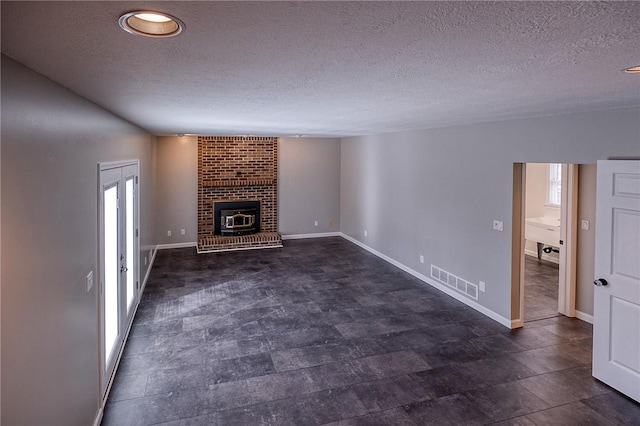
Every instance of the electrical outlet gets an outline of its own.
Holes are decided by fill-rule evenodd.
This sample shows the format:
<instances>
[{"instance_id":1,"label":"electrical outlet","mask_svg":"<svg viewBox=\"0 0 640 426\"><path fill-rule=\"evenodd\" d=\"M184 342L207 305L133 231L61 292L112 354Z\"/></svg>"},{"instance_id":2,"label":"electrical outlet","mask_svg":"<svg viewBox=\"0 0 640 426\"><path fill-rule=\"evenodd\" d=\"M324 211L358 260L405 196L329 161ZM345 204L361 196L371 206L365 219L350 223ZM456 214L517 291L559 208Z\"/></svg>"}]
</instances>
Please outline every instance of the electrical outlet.
<instances>
[{"instance_id":1,"label":"electrical outlet","mask_svg":"<svg viewBox=\"0 0 640 426\"><path fill-rule=\"evenodd\" d=\"M89 293L93 286L93 271L91 271L87 274L86 279L86 292Z\"/></svg>"},{"instance_id":2,"label":"electrical outlet","mask_svg":"<svg viewBox=\"0 0 640 426\"><path fill-rule=\"evenodd\" d=\"M499 231L503 231L503 222L498 220L494 220L493 223L493 229Z\"/></svg>"},{"instance_id":3,"label":"electrical outlet","mask_svg":"<svg viewBox=\"0 0 640 426\"><path fill-rule=\"evenodd\" d=\"M317 219L314 223L314 226L317 227L319 226L319 223Z\"/></svg>"},{"instance_id":4,"label":"electrical outlet","mask_svg":"<svg viewBox=\"0 0 640 426\"><path fill-rule=\"evenodd\" d=\"M167 232L167 236L170 237L172 236L172 234L171 230L168 230Z\"/></svg>"},{"instance_id":5,"label":"electrical outlet","mask_svg":"<svg viewBox=\"0 0 640 426\"><path fill-rule=\"evenodd\" d=\"M185 235L186 233L185 229L181 229L181 235Z\"/></svg>"},{"instance_id":6,"label":"electrical outlet","mask_svg":"<svg viewBox=\"0 0 640 426\"><path fill-rule=\"evenodd\" d=\"M424 263L425 260L423 255L420 255L419 257L419 261L421 264L425 264Z\"/></svg>"},{"instance_id":7,"label":"electrical outlet","mask_svg":"<svg viewBox=\"0 0 640 426\"><path fill-rule=\"evenodd\" d=\"M479 281L479 290L483 292L485 292L486 285L484 281Z\"/></svg>"},{"instance_id":8,"label":"electrical outlet","mask_svg":"<svg viewBox=\"0 0 640 426\"><path fill-rule=\"evenodd\" d=\"M581 229L584 230L589 230L589 221L585 220L582 220L581 223Z\"/></svg>"},{"instance_id":9,"label":"electrical outlet","mask_svg":"<svg viewBox=\"0 0 640 426\"><path fill-rule=\"evenodd\" d=\"M364 230L364 237L367 237L368 235L368 234L367 230Z\"/></svg>"}]
</instances>

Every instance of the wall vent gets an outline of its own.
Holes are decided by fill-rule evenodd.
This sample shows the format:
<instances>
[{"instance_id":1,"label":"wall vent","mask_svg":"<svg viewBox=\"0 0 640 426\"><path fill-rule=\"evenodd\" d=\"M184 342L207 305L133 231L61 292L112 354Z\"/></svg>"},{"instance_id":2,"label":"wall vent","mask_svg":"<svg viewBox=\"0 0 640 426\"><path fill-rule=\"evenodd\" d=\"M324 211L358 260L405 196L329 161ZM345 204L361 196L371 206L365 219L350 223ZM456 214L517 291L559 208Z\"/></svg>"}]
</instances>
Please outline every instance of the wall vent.
<instances>
[{"instance_id":1,"label":"wall vent","mask_svg":"<svg viewBox=\"0 0 640 426\"><path fill-rule=\"evenodd\" d=\"M478 300L478 287L477 285L458 277L431 264L431 277L440 282L475 300Z\"/></svg>"}]
</instances>

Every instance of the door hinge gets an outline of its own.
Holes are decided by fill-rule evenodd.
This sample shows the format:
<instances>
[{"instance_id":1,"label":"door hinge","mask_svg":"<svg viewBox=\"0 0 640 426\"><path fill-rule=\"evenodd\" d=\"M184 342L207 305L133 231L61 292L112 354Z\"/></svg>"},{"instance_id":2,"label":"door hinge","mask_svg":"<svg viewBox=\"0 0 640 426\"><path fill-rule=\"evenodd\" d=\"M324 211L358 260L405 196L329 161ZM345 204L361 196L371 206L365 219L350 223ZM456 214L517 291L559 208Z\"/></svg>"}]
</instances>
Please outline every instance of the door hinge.
<instances>
[{"instance_id":1,"label":"door hinge","mask_svg":"<svg viewBox=\"0 0 640 426\"><path fill-rule=\"evenodd\" d=\"M139 286L139 281L136 281L136 289L137 289L141 288Z\"/></svg>"},{"instance_id":2,"label":"door hinge","mask_svg":"<svg viewBox=\"0 0 640 426\"><path fill-rule=\"evenodd\" d=\"M136 237L140 236L139 235L139 231L140 230L136 229Z\"/></svg>"},{"instance_id":3,"label":"door hinge","mask_svg":"<svg viewBox=\"0 0 640 426\"><path fill-rule=\"evenodd\" d=\"M138 176L135 176L135 183L138 184Z\"/></svg>"}]
</instances>

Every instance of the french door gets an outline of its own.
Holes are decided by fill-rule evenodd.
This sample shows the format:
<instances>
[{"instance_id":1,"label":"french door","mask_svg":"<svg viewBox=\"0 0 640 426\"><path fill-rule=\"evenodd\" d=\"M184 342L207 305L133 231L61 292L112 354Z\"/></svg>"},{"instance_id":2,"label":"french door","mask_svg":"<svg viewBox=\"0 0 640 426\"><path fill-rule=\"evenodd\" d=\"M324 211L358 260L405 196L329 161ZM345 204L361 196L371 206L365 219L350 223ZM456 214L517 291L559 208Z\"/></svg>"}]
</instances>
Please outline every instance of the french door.
<instances>
[{"instance_id":1,"label":"french door","mask_svg":"<svg viewBox=\"0 0 640 426\"><path fill-rule=\"evenodd\" d=\"M138 213L138 162L113 164L100 164L99 187L99 213L100 247L99 251L100 271L100 337L101 393L104 398L106 392L131 322L139 294L138 252L139 248Z\"/></svg>"}]
</instances>

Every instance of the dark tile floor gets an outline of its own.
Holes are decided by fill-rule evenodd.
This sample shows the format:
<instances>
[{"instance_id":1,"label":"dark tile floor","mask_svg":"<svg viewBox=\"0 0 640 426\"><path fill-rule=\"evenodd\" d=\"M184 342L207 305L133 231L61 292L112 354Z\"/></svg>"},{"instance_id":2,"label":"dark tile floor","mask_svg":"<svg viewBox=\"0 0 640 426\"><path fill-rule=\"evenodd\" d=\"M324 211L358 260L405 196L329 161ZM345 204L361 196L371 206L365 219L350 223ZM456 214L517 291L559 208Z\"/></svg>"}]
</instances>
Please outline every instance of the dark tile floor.
<instances>
[{"instance_id":1,"label":"dark tile floor","mask_svg":"<svg viewBox=\"0 0 640 426\"><path fill-rule=\"evenodd\" d=\"M103 425L357 425L502 424L506 425L639 424L640 406L593 379L590 374L592 326L579 320L560 317L531 322L518 332L509 330L341 238L287 241L282 249L195 255L193 248L159 252L129 338L104 415Z\"/></svg>"},{"instance_id":2,"label":"dark tile floor","mask_svg":"<svg viewBox=\"0 0 640 426\"><path fill-rule=\"evenodd\" d=\"M559 266L551 262L544 260L539 260L535 257L525 255L525 299L524 320L529 321L538 320L558 316L558 300Z\"/></svg>"}]
</instances>

